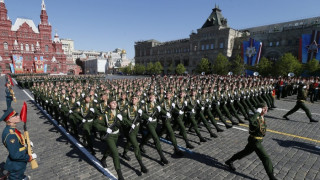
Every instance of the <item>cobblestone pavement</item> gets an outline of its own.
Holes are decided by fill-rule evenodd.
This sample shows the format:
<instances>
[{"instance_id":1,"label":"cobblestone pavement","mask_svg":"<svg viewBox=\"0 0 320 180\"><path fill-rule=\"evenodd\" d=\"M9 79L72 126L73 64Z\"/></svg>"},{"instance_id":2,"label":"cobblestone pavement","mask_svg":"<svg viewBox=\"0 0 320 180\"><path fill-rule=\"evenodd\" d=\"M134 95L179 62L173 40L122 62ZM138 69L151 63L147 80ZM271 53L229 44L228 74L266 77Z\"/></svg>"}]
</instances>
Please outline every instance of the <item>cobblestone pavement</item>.
<instances>
[{"instance_id":1,"label":"cobblestone pavement","mask_svg":"<svg viewBox=\"0 0 320 180\"><path fill-rule=\"evenodd\" d=\"M161 143L165 155L170 162L168 165L161 166L159 162L160 158L155 149L151 139L149 143L145 148L147 152L143 156L143 160L150 171L146 174L141 174L139 165L132 151L128 153L132 160L128 161L121 158L121 166L124 177L131 180L150 179L154 180L173 179L212 179L216 180L245 179L268 179L262 164L256 154L253 154L235 162L236 172L231 172L223 163L235 153L243 149L247 142L248 135L247 128L244 124L217 134L218 138L212 139L203 126L200 131L208 141L200 144L198 139L193 132L188 132L188 136L195 147L193 150L186 152L184 157L178 158L173 155L173 147L165 142ZM297 112L289 117L290 121L282 119L282 116L295 105L295 97L290 97L276 102L277 109L268 112L266 116L266 121L269 129L274 131L268 132L264 140L263 144L271 159L274 166L275 176L280 179L290 180L291 179L320 179L320 158L319 160L320 150L316 147L320 145L320 123L309 123L306 115L302 112ZM25 93L32 94L27 90L23 91L16 86L14 88L18 102L13 104L14 109L19 113L24 100L28 106L28 128L30 137L34 144L34 151L38 156L39 168L32 171L29 164L26 173L36 180L53 179L109 179L93 164L95 163L74 145L69 140L57 126L45 116L30 99ZM4 77L0 77L0 114L2 115L6 107L4 87ZM313 104L307 104L313 114L314 119L320 120L320 104L317 102ZM0 151L0 167L2 167L7 157L8 153L5 147L1 144ZM102 157L103 144L96 140L95 145L97 152L96 158L99 159ZM108 170L116 176L111 156L107 158ZM186 145L178 134L178 144L183 147ZM118 149L121 154L123 150L121 143ZM1 122L0 129L4 128L5 124ZM119 78L119 76L110 76L107 78ZM22 130L22 122L18 127ZM121 78L129 78L126 76L121 76Z\"/></svg>"}]
</instances>

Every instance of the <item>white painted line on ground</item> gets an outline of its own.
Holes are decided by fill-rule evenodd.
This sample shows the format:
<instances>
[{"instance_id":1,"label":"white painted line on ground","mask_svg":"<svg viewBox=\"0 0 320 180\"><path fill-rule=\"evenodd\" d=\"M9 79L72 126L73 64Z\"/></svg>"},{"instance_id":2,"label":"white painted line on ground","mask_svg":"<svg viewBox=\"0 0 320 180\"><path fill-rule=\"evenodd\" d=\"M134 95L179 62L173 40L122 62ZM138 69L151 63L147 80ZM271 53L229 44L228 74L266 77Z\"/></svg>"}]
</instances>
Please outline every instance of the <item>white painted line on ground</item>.
<instances>
[{"instance_id":1,"label":"white painted line on ground","mask_svg":"<svg viewBox=\"0 0 320 180\"><path fill-rule=\"evenodd\" d=\"M102 172L104 175L112 180L116 180L117 179L107 168L103 168L103 167L100 163L96 158L96 157L91 154L87 151L85 147L84 147L72 136L60 125L59 126L56 120L55 120L39 106L29 94L24 90L23 91L34 103L47 117L54 125L60 129L60 130L69 140L70 141L92 162L100 172Z\"/></svg>"},{"instance_id":2,"label":"white painted line on ground","mask_svg":"<svg viewBox=\"0 0 320 180\"><path fill-rule=\"evenodd\" d=\"M285 111L287 112L291 110L284 109L276 108L275 107L276 110ZM312 113L310 114L320 116L320 114L316 113ZM302 113L306 113L303 111L297 111L295 112Z\"/></svg>"},{"instance_id":3,"label":"white painted line on ground","mask_svg":"<svg viewBox=\"0 0 320 180\"><path fill-rule=\"evenodd\" d=\"M246 129L233 126L232 128L244 131L249 131ZM219 122L217 124L222 126L226 126L222 123L219 123Z\"/></svg>"},{"instance_id":4,"label":"white painted line on ground","mask_svg":"<svg viewBox=\"0 0 320 180\"><path fill-rule=\"evenodd\" d=\"M191 154L194 153L192 151L187 148L182 147L179 145L177 145L180 150L187 152ZM163 138L159 138L161 139L159 140L168 144L172 145L172 142L167 140Z\"/></svg>"}]
</instances>

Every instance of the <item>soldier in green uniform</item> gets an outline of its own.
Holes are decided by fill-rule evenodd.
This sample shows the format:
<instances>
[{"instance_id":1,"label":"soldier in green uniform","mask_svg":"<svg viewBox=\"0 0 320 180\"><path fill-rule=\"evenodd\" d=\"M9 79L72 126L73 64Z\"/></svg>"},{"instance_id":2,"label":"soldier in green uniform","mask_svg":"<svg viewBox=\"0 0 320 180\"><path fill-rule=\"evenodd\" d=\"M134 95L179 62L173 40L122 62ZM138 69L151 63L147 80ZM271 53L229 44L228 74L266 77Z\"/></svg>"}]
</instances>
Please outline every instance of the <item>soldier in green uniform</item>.
<instances>
[{"instance_id":1,"label":"soldier in green uniform","mask_svg":"<svg viewBox=\"0 0 320 180\"><path fill-rule=\"evenodd\" d=\"M301 108L301 109L305 111L311 123L312 122L318 122L318 120L313 119L311 114L310 111L305 104L305 100L306 102L308 92L306 88L308 87L304 84L304 79L301 84L299 86L298 91L297 100L296 104L293 109L292 109L283 116L286 120L289 120L288 116L292 114Z\"/></svg>"},{"instance_id":2,"label":"soldier in green uniform","mask_svg":"<svg viewBox=\"0 0 320 180\"><path fill-rule=\"evenodd\" d=\"M96 130L105 135L101 138L103 138L103 142L105 142L108 148L104 151L103 156L101 160L101 163L105 169L107 167L106 158L111 154L116 172L117 172L119 180L123 180L125 178L123 178L121 169L120 164L119 155L116 144L118 140L119 134L119 129L121 128L121 124L123 120L123 117L121 113L117 108L117 104L115 100L116 99L111 98L107 101L109 101L109 108L106 106L100 107L104 109L97 119L94 120L94 126ZM107 95L102 95L105 96Z\"/></svg>"},{"instance_id":3,"label":"soldier in green uniform","mask_svg":"<svg viewBox=\"0 0 320 180\"><path fill-rule=\"evenodd\" d=\"M156 103L155 95L153 93L149 93L149 97L148 100L142 108L143 112L144 112L142 117L144 121L142 125L146 127L148 131L146 135L143 136L142 141L140 145L140 148L141 152L145 153L144 145L147 144L148 140L152 137L157 151L160 157L160 160L162 164L166 164L170 163L168 161L163 154L162 148L161 147L160 140L156 132L157 124L157 118L159 114L161 111L161 107L157 104Z\"/></svg>"},{"instance_id":4,"label":"soldier in green uniform","mask_svg":"<svg viewBox=\"0 0 320 180\"><path fill-rule=\"evenodd\" d=\"M271 161L262 144L263 138L265 136L266 130L266 125L264 117L268 110L266 103L262 103L258 105L258 108L255 114L250 118L249 123L249 133L250 135L248 139L248 143L245 148L241 151L232 156L230 159L225 162L229 167L231 170L235 171L236 169L233 164L234 161L239 160L247 156L253 152L257 152L256 153L262 162L265 169L269 178L272 180L276 180L276 179L273 172L273 166Z\"/></svg>"},{"instance_id":5,"label":"soldier in green uniform","mask_svg":"<svg viewBox=\"0 0 320 180\"><path fill-rule=\"evenodd\" d=\"M124 119L123 128L125 137L126 135L127 142L124 148L123 152L122 157L127 160L130 161L131 159L127 154L131 145L133 145L135 156L138 161L141 168L141 172L146 173L148 172L148 170L144 165L142 162L141 154L138 143L137 139L137 135L139 131L141 121L141 117L143 112L140 108L139 105L139 100L138 96L135 94L130 98L132 98L132 102L128 106L127 110L125 110L123 114Z\"/></svg>"}]
</instances>

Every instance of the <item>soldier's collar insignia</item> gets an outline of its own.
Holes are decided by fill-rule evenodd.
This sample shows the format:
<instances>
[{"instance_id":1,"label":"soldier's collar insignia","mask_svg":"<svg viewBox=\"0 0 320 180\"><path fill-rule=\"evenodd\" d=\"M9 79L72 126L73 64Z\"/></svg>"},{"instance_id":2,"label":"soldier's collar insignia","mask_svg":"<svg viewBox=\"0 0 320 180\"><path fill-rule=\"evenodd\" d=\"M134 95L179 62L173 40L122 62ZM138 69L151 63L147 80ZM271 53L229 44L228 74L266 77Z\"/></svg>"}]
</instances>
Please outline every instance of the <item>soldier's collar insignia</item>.
<instances>
[{"instance_id":1,"label":"soldier's collar insignia","mask_svg":"<svg viewBox=\"0 0 320 180\"><path fill-rule=\"evenodd\" d=\"M14 131L11 129L9 129L9 133L12 134L14 134Z\"/></svg>"},{"instance_id":2,"label":"soldier's collar insignia","mask_svg":"<svg viewBox=\"0 0 320 180\"><path fill-rule=\"evenodd\" d=\"M15 139L10 139L10 141L13 145L15 143Z\"/></svg>"}]
</instances>

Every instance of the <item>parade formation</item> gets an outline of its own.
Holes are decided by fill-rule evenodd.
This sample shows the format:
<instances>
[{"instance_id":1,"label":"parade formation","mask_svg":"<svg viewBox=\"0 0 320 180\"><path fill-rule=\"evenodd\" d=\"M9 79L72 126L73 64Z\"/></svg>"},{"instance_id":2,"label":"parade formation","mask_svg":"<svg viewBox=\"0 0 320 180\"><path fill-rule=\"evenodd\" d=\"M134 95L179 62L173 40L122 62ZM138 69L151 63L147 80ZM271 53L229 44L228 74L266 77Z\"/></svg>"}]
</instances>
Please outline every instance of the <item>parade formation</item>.
<instances>
[{"instance_id":1,"label":"parade formation","mask_svg":"<svg viewBox=\"0 0 320 180\"><path fill-rule=\"evenodd\" d=\"M317 90L319 86L318 79L293 78L293 77L275 79L256 76L249 77L208 75L204 76L166 76L148 77L137 79L116 79L110 80L98 75L84 76L20 76L16 78L18 85L23 88L29 88L34 96L34 100L50 115L71 134L83 144L91 154L95 156L95 140L101 141L107 145L100 160L103 167L110 163L106 161L108 156L113 157L113 163L119 179L124 179L121 169L120 157L130 162L131 158L127 153L131 147L143 173L148 173L148 168L143 162L142 153L146 154L145 145L152 139L162 165L170 163L164 155L159 138L164 137L173 144L173 153L180 157L184 157L184 152L179 149L176 138L178 138L175 132L181 135L185 143L186 148L193 149L195 145L188 139L188 132L194 132L199 139L199 143L205 143L209 137L203 137L199 129L202 125L210 135L210 138L219 138L218 132L226 132L228 128L249 122L250 134L246 148L228 160L225 164L234 170L233 162L255 151L261 160L270 179L276 179L273 173L273 167L271 161L261 143L266 132L266 124L263 117L268 111L276 108L273 95L281 93L281 97L297 94L297 105L282 117L288 120L288 116L300 108L304 109L311 122L317 122L312 116L305 103L309 91L312 101L316 101L319 95ZM6 96L8 109L3 117L9 122L11 117L15 117L11 105L14 93L7 90L11 85L11 77L7 75ZM123 152L118 152L118 140L124 143ZM36 155L30 156L25 152L26 162L32 160ZM216 123L219 119L227 129L223 129ZM138 136L142 138L139 142Z\"/></svg>"}]
</instances>

